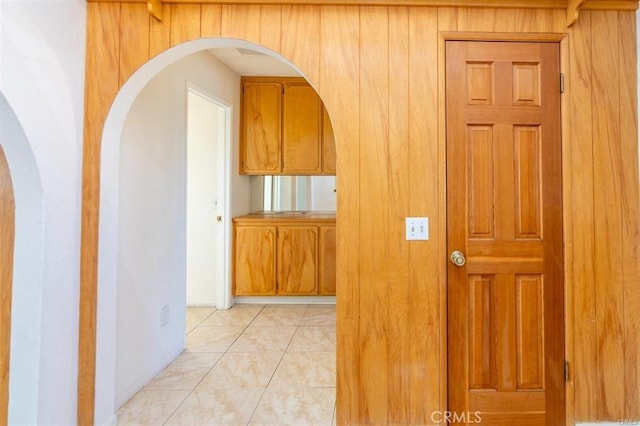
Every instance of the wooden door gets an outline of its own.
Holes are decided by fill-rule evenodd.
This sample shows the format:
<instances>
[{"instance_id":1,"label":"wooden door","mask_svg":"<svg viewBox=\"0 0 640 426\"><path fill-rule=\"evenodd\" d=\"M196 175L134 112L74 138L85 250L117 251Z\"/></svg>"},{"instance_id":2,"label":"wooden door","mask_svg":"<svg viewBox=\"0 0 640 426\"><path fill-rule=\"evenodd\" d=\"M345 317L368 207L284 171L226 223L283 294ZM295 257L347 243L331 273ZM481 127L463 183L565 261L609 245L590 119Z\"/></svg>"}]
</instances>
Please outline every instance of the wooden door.
<instances>
[{"instance_id":1,"label":"wooden door","mask_svg":"<svg viewBox=\"0 0 640 426\"><path fill-rule=\"evenodd\" d=\"M0 269L0 424L7 424L8 420L10 344L11 338L11 315L13 259L15 227L15 206L13 188L8 165L3 151L0 146Z\"/></svg>"},{"instance_id":2,"label":"wooden door","mask_svg":"<svg viewBox=\"0 0 640 426\"><path fill-rule=\"evenodd\" d=\"M282 138L283 174L319 174L321 170L320 129L320 110L321 104L319 96L308 83L284 83L283 112L283 133Z\"/></svg>"},{"instance_id":3,"label":"wooden door","mask_svg":"<svg viewBox=\"0 0 640 426\"><path fill-rule=\"evenodd\" d=\"M332 124L326 109L323 104L322 109L322 121L321 125L322 133L322 170L323 174L336 175L336 153L335 138Z\"/></svg>"},{"instance_id":4,"label":"wooden door","mask_svg":"<svg viewBox=\"0 0 640 426\"><path fill-rule=\"evenodd\" d=\"M318 228L314 226L278 226L277 249L278 294L295 295L310 295L317 294L317 262Z\"/></svg>"},{"instance_id":5,"label":"wooden door","mask_svg":"<svg viewBox=\"0 0 640 426\"><path fill-rule=\"evenodd\" d=\"M280 83L274 82L243 82L242 102L241 145L241 159L240 169L241 173L272 174L280 173L281 166L280 149L281 133L281 96L282 87Z\"/></svg>"},{"instance_id":6,"label":"wooden door","mask_svg":"<svg viewBox=\"0 0 640 426\"><path fill-rule=\"evenodd\" d=\"M276 226L248 226L236 225L234 243L235 247L234 270L234 295L274 295L276 291L276 277L275 273L276 261Z\"/></svg>"},{"instance_id":7,"label":"wooden door","mask_svg":"<svg viewBox=\"0 0 640 426\"><path fill-rule=\"evenodd\" d=\"M320 268L319 273L319 294L324 295L336 295L336 243L337 239L336 230L336 226L320 226L319 245Z\"/></svg>"},{"instance_id":8,"label":"wooden door","mask_svg":"<svg viewBox=\"0 0 640 426\"><path fill-rule=\"evenodd\" d=\"M457 250L466 255L466 265L458 266L448 262L448 316L449 408L454 424L477 423L480 417L483 425L564 425L564 354L562 214L559 60L558 43L446 42L448 248L450 253Z\"/></svg>"}]
</instances>

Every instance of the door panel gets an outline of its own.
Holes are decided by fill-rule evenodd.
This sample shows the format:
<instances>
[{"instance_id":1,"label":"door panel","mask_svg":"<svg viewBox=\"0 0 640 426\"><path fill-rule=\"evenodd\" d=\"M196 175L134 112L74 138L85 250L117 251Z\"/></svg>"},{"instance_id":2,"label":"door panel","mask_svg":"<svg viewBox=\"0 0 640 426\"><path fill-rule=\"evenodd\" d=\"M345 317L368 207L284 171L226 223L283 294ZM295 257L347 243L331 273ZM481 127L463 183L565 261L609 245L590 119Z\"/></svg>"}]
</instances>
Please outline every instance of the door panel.
<instances>
[{"instance_id":1,"label":"door panel","mask_svg":"<svg viewBox=\"0 0 640 426\"><path fill-rule=\"evenodd\" d=\"M479 412L483 425L564 425L564 360L562 212L559 68L559 48L558 43L446 42L448 247L450 251L459 250L466 254L466 264L460 267L449 262L448 281L449 410L455 413ZM475 420L467 415L462 422Z\"/></svg>"},{"instance_id":2,"label":"door panel","mask_svg":"<svg viewBox=\"0 0 640 426\"><path fill-rule=\"evenodd\" d=\"M276 291L276 226L247 226L235 225L235 256L234 295L274 295Z\"/></svg>"},{"instance_id":3,"label":"door panel","mask_svg":"<svg viewBox=\"0 0 640 426\"><path fill-rule=\"evenodd\" d=\"M278 228L277 247L277 267L278 275L277 294L300 295L317 295L317 267L318 227L292 227L282 226Z\"/></svg>"}]
</instances>

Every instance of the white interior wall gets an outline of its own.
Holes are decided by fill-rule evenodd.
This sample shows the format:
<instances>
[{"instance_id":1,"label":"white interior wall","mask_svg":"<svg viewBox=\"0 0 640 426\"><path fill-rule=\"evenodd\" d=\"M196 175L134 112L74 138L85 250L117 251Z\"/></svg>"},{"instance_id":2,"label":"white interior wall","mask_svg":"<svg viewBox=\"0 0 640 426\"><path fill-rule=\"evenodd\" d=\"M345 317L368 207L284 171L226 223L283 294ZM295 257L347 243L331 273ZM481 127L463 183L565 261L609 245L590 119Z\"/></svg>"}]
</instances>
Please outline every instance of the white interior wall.
<instances>
[{"instance_id":1,"label":"white interior wall","mask_svg":"<svg viewBox=\"0 0 640 426\"><path fill-rule=\"evenodd\" d=\"M218 158L219 145L224 147L224 109L203 95L189 88L187 110L187 221L186 260L187 274L186 293L187 305L200 306L216 306L216 283L218 271L217 264L223 253L217 253L218 233L223 231L214 217L221 213L217 206L225 200L219 198L217 191L219 181Z\"/></svg>"},{"instance_id":2,"label":"white interior wall","mask_svg":"<svg viewBox=\"0 0 640 426\"><path fill-rule=\"evenodd\" d=\"M185 348L186 259L186 217L185 210L186 188L186 86L188 80L237 110L239 105L240 81L238 76L207 52L199 52L177 61L159 73L149 82L136 99L126 119L120 146L120 181L118 227L118 263L115 401L116 407L122 404ZM233 195L232 211L242 214L248 212L249 204L248 182L242 189L236 185ZM160 325L161 309L166 306L169 310L169 322L164 326ZM237 150L235 150L231 167L237 163ZM237 131L234 131L233 145L237 147ZM237 176L237 164L233 170Z\"/></svg>"},{"instance_id":3,"label":"white interior wall","mask_svg":"<svg viewBox=\"0 0 640 426\"><path fill-rule=\"evenodd\" d=\"M14 283L10 403L10 423L15 424L75 424L77 408L77 381L80 214L84 66L86 22L86 2L82 0L36 1L4 1L0 2L0 91L7 100L2 112L2 144L8 158L16 191L16 251ZM15 119L24 132L22 141L7 125L8 110L15 112Z\"/></svg>"}]
</instances>

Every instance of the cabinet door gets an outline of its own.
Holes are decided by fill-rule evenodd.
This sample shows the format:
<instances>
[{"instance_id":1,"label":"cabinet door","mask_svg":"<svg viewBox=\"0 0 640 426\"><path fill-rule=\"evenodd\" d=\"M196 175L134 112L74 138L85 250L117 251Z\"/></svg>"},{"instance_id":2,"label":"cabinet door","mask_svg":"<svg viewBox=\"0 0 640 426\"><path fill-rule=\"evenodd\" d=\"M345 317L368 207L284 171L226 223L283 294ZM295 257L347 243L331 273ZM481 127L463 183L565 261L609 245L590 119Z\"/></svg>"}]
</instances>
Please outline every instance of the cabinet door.
<instances>
[{"instance_id":1,"label":"cabinet door","mask_svg":"<svg viewBox=\"0 0 640 426\"><path fill-rule=\"evenodd\" d=\"M320 226L319 254L320 260L319 265L319 294L324 295L336 295L336 226Z\"/></svg>"},{"instance_id":2,"label":"cabinet door","mask_svg":"<svg viewBox=\"0 0 640 426\"><path fill-rule=\"evenodd\" d=\"M283 174L317 174L321 172L320 129L320 109L321 105L320 98L312 87L305 83L285 83L284 88L283 113L283 140L282 144L283 160Z\"/></svg>"},{"instance_id":3,"label":"cabinet door","mask_svg":"<svg viewBox=\"0 0 640 426\"><path fill-rule=\"evenodd\" d=\"M322 169L323 174L336 174L336 150L334 133L328 113L323 104L322 109L322 148L323 152Z\"/></svg>"},{"instance_id":4,"label":"cabinet door","mask_svg":"<svg viewBox=\"0 0 640 426\"><path fill-rule=\"evenodd\" d=\"M316 278L317 274L317 253L318 227L278 226L277 251L278 289L278 294L289 295L312 295L317 294Z\"/></svg>"},{"instance_id":5,"label":"cabinet door","mask_svg":"<svg viewBox=\"0 0 640 426\"><path fill-rule=\"evenodd\" d=\"M235 230L235 236L234 283L235 295L275 295L276 284L275 277L275 264L276 228L272 226L248 226L236 225Z\"/></svg>"},{"instance_id":6,"label":"cabinet door","mask_svg":"<svg viewBox=\"0 0 640 426\"><path fill-rule=\"evenodd\" d=\"M240 169L242 173L269 174L279 173L281 164L280 151L281 123L281 94L282 88L281 83L245 82L243 88L243 100L241 156L242 160Z\"/></svg>"}]
</instances>

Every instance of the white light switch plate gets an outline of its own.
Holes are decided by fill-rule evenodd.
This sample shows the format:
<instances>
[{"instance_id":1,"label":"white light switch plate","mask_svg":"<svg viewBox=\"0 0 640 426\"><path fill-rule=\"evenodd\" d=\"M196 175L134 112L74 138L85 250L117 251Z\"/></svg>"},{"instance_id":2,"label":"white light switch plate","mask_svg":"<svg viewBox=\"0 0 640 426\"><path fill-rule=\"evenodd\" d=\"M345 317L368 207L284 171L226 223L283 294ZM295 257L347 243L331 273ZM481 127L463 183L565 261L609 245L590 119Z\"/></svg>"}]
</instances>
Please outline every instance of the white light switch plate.
<instances>
[{"instance_id":1,"label":"white light switch plate","mask_svg":"<svg viewBox=\"0 0 640 426\"><path fill-rule=\"evenodd\" d=\"M429 222L428 217L406 217L406 240L429 240Z\"/></svg>"}]
</instances>

